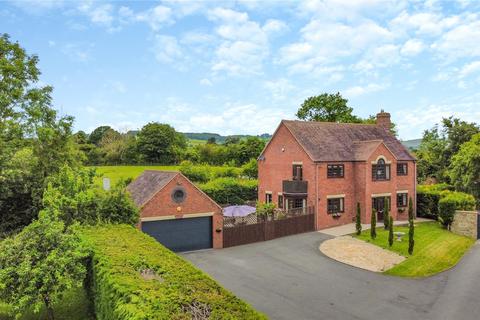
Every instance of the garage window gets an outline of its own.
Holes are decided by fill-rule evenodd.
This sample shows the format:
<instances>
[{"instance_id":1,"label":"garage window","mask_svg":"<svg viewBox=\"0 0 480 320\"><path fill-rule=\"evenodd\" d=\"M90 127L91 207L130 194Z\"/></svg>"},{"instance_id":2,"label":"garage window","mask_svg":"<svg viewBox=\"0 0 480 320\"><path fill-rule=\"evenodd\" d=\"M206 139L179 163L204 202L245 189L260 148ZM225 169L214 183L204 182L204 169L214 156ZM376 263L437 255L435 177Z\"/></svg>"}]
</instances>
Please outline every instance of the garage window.
<instances>
[{"instance_id":1,"label":"garage window","mask_svg":"<svg viewBox=\"0 0 480 320\"><path fill-rule=\"evenodd\" d=\"M172 192L172 200L177 203L181 203L185 201L186 195L184 188L180 187L176 187Z\"/></svg>"}]
</instances>

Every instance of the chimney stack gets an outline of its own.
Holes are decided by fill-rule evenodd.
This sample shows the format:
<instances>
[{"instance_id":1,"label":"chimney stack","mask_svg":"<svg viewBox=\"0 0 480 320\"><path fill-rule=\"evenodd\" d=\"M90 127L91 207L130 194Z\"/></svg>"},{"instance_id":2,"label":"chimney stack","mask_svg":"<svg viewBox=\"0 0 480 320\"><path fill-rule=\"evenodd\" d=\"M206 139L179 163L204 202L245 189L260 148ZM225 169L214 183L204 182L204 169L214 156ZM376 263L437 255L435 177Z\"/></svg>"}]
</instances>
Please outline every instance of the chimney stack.
<instances>
[{"instance_id":1,"label":"chimney stack","mask_svg":"<svg viewBox=\"0 0 480 320\"><path fill-rule=\"evenodd\" d=\"M389 131L391 126L390 113L386 112L382 109L376 116L376 125L380 126Z\"/></svg>"}]
</instances>

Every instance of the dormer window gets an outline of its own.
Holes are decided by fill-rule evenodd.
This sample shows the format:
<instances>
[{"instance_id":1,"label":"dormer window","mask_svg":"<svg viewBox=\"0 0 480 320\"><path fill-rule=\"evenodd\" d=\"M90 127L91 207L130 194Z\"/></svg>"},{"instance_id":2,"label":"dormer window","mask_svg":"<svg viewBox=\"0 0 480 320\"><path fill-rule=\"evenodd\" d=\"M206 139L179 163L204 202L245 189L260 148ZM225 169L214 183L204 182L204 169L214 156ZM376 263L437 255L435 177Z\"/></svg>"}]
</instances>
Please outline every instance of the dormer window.
<instances>
[{"instance_id":1,"label":"dormer window","mask_svg":"<svg viewBox=\"0 0 480 320\"><path fill-rule=\"evenodd\" d=\"M377 163L372 165L372 180L375 181L383 181L390 180L390 164L386 164L385 160L381 158L377 162Z\"/></svg>"}]
</instances>

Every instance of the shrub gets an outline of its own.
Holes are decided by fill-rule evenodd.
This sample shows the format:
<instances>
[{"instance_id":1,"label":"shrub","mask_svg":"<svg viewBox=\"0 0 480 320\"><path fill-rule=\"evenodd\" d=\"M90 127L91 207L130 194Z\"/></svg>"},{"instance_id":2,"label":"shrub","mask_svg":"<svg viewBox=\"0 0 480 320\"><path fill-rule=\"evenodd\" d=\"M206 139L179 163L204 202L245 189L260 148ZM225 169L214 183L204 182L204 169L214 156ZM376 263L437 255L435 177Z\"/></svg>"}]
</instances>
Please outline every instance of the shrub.
<instances>
[{"instance_id":1,"label":"shrub","mask_svg":"<svg viewBox=\"0 0 480 320\"><path fill-rule=\"evenodd\" d=\"M388 198L386 198L385 201L384 218L383 217L384 223L384 229L388 231L390 219L389 218L389 208L390 204Z\"/></svg>"},{"instance_id":2,"label":"shrub","mask_svg":"<svg viewBox=\"0 0 480 320\"><path fill-rule=\"evenodd\" d=\"M77 222L84 224L95 224L100 222L111 223L120 223L135 224L139 219L138 209L134 204L130 196L125 190L125 182L123 181L110 190L106 191L98 188L94 183L94 172L90 170L80 169L74 169L64 166L57 175L51 176L48 181L48 185L44 193L43 200L43 204L46 209L53 210L59 212L59 218L63 220L67 225Z\"/></svg>"},{"instance_id":3,"label":"shrub","mask_svg":"<svg viewBox=\"0 0 480 320\"><path fill-rule=\"evenodd\" d=\"M414 244L415 244L414 237L414 218L413 201L411 197L410 196L409 201L408 215L409 217L409 244L408 251L411 256L413 254Z\"/></svg>"},{"instance_id":4,"label":"shrub","mask_svg":"<svg viewBox=\"0 0 480 320\"><path fill-rule=\"evenodd\" d=\"M476 205L474 197L466 193L451 191L453 187L446 184L437 184L433 185L422 185L417 187L417 210L420 216L429 218L438 219L439 211L438 213L439 201L444 198L447 197L451 198L456 204L456 210L474 210Z\"/></svg>"},{"instance_id":5,"label":"shrub","mask_svg":"<svg viewBox=\"0 0 480 320\"><path fill-rule=\"evenodd\" d=\"M257 180L243 180L229 177L227 178L218 178L210 181L204 184L199 185L200 189L210 196L214 200L218 203L223 204L242 204L248 201L256 200L257 196Z\"/></svg>"},{"instance_id":6,"label":"shrub","mask_svg":"<svg viewBox=\"0 0 480 320\"><path fill-rule=\"evenodd\" d=\"M86 242L92 250L92 254L89 270L90 275L87 283L93 297L95 310L97 319L102 320L114 319L120 320L171 319L195 319L195 311L201 311L209 315L208 319L266 319L266 317L258 312L223 288L207 275L179 256L168 250L155 240L130 226L122 225L109 226L86 227L82 233Z\"/></svg>"},{"instance_id":7,"label":"shrub","mask_svg":"<svg viewBox=\"0 0 480 320\"><path fill-rule=\"evenodd\" d=\"M242 165L241 169L242 171L242 175L249 178L256 179L258 178L258 171L257 160L255 159L251 159L251 160L243 165Z\"/></svg>"},{"instance_id":8,"label":"shrub","mask_svg":"<svg viewBox=\"0 0 480 320\"><path fill-rule=\"evenodd\" d=\"M456 200L451 197L444 197L446 198L442 198L439 202L439 209L438 207L439 215L439 219L443 226L450 230L450 226L453 221L456 209Z\"/></svg>"},{"instance_id":9,"label":"shrub","mask_svg":"<svg viewBox=\"0 0 480 320\"><path fill-rule=\"evenodd\" d=\"M375 209L372 210L371 219L371 224L370 235L372 239L375 239L376 237L376 213L377 213Z\"/></svg>"},{"instance_id":10,"label":"shrub","mask_svg":"<svg viewBox=\"0 0 480 320\"><path fill-rule=\"evenodd\" d=\"M84 259L88 255L80 241L76 226L66 228L64 223L57 218L58 213L44 210L39 213L39 218L23 229L19 234L0 242L0 299L12 305L18 317L27 307L32 308L35 313L39 312L42 305L46 307L48 319L54 319L53 306L61 300L64 293L69 289L81 285L85 275Z\"/></svg>"},{"instance_id":11,"label":"shrub","mask_svg":"<svg viewBox=\"0 0 480 320\"><path fill-rule=\"evenodd\" d=\"M446 199L455 203L455 209L458 210L475 210L476 204L475 198L472 195L460 192L442 192L442 199Z\"/></svg>"},{"instance_id":12,"label":"shrub","mask_svg":"<svg viewBox=\"0 0 480 320\"><path fill-rule=\"evenodd\" d=\"M190 180L194 182L205 183L211 179L211 174L210 167L206 166L197 166L193 165L190 161L183 161L180 165L180 169L179 167L180 172L184 175Z\"/></svg>"},{"instance_id":13,"label":"shrub","mask_svg":"<svg viewBox=\"0 0 480 320\"><path fill-rule=\"evenodd\" d=\"M257 201L256 206L256 215L261 217L265 219L268 219L268 217L273 217L275 213L275 208L276 208L274 203L262 203Z\"/></svg>"},{"instance_id":14,"label":"shrub","mask_svg":"<svg viewBox=\"0 0 480 320\"><path fill-rule=\"evenodd\" d=\"M362 230L361 219L361 210L360 203L357 203L356 221L356 234L359 235L360 235Z\"/></svg>"},{"instance_id":15,"label":"shrub","mask_svg":"<svg viewBox=\"0 0 480 320\"><path fill-rule=\"evenodd\" d=\"M388 227L389 230L388 241L390 248L393 244L393 220L392 216L389 216L389 220Z\"/></svg>"}]
</instances>

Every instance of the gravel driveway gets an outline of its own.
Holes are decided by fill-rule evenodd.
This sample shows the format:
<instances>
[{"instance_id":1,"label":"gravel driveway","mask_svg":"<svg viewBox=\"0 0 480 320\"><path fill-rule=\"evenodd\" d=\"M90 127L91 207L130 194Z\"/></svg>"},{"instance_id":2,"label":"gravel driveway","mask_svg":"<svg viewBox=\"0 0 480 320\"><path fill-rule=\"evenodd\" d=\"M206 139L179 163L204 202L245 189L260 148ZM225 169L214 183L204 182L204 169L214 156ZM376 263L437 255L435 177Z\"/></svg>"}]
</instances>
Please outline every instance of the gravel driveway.
<instances>
[{"instance_id":1,"label":"gravel driveway","mask_svg":"<svg viewBox=\"0 0 480 320\"><path fill-rule=\"evenodd\" d=\"M480 289L480 246L478 242L456 268L433 277L417 280L392 277L355 268L327 258L318 250L320 243L330 237L317 232L312 232L263 242L219 250L211 250L183 253L184 257L219 281L222 285L273 319L454 319L458 320L477 319L480 312L480 300L478 293Z\"/></svg>"}]
</instances>

